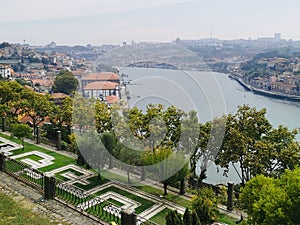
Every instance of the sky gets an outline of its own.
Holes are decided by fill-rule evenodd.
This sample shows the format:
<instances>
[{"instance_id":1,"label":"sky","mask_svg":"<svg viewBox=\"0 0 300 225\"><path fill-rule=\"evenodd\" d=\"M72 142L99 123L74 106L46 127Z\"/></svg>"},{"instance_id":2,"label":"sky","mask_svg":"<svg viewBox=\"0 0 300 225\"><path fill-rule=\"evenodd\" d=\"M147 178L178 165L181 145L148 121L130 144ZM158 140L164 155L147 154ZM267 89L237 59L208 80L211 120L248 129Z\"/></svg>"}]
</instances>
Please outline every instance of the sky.
<instances>
[{"instance_id":1,"label":"sky","mask_svg":"<svg viewBox=\"0 0 300 225\"><path fill-rule=\"evenodd\" d=\"M213 38L226 39L243 39L263 37L270 37L277 33L281 33L284 39L300 40L300 15L299 11L300 1L296 0L181 0L59 0L14 0L6 1L2 0L0 18L0 42L5 41L22 43L24 39L28 44L44 45L54 41L58 44L77 45L121 44L122 42L141 41L162 41L166 42L174 40L178 37L182 39L196 39L209 38L212 31Z\"/></svg>"}]
</instances>

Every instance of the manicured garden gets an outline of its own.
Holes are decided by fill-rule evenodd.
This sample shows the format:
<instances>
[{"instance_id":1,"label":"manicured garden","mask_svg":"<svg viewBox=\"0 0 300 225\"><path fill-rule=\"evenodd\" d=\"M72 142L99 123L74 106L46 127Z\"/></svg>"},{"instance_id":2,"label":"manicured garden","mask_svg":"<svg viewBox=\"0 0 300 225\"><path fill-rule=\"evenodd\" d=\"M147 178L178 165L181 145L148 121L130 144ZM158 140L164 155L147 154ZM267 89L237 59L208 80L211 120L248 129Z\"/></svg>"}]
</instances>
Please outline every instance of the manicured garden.
<instances>
[{"instance_id":1,"label":"manicured garden","mask_svg":"<svg viewBox=\"0 0 300 225\"><path fill-rule=\"evenodd\" d=\"M128 191L123 190L114 186L110 186L99 191L92 195L81 198L74 196L70 196L65 190L60 190L59 196L67 202L76 206L86 201L89 201L98 196L100 196L108 192L113 192L139 203L140 204L135 210L137 214L139 214L153 206L156 203L139 196ZM76 160L67 156L61 154L41 147L36 145L25 142L25 148L12 151L13 155L14 156L28 152L37 151L44 153L54 158L53 164L40 168L39 171L43 172L47 172L55 170L71 164L76 165ZM78 190L86 191L100 187L104 184L108 183L110 181L104 177L108 177L112 180L124 181L124 183L127 183L127 177L119 174L116 174L110 171L102 171L100 180L94 170L90 169L95 175L85 179L86 185L78 181L73 183L73 186L78 188ZM113 205L119 208L123 206L123 203L111 198L104 202L86 209L87 212L94 214L96 213L98 217L108 222L111 220L104 209L109 205ZM169 192L167 196L163 198L186 208L192 208L192 202L178 195ZM59 179L62 182L71 181L72 177L68 178L62 174L72 174L78 177L84 175L83 173L71 168L66 169L61 171L55 172L55 177ZM159 197L163 195L163 190L152 186L137 186L134 187L146 193ZM165 215L172 210L166 208L161 211L151 218L151 220L159 224L165 224ZM26 159L30 159L37 162L44 158L34 154L33 154L15 159L19 161ZM224 222L228 224L235 224L235 221L227 216L221 214L219 220L220 222ZM0 133L0 137L4 138L22 145L20 140ZM35 180L25 173L22 173L22 178L29 179L38 184L42 182L39 178ZM21 171L23 168L17 165L12 165L12 170L16 172ZM100 215L99 212L103 212Z\"/></svg>"}]
</instances>

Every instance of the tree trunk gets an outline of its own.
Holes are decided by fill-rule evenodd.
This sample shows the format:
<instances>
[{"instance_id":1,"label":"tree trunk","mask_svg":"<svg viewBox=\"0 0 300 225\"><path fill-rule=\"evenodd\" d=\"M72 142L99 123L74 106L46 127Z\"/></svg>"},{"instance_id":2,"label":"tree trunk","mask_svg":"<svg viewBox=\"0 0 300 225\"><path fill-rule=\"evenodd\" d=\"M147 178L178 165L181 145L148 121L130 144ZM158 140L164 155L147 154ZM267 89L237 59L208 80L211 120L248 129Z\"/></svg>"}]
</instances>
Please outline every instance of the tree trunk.
<instances>
[{"instance_id":1,"label":"tree trunk","mask_svg":"<svg viewBox=\"0 0 300 225\"><path fill-rule=\"evenodd\" d=\"M185 179L183 178L180 182L180 193L181 195L185 194Z\"/></svg>"},{"instance_id":2,"label":"tree trunk","mask_svg":"<svg viewBox=\"0 0 300 225\"><path fill-rule=\"evenodd\" d=\"M165 197L167 194L167 190L168 184L164 182L163 184L164 192Z\"/></svg>"},{"instance_id":3,"label":"tree trunk","mask_svg":"<svg viewBox=\"0 0 300 225\"><path fill-rule=\"evenodd\" d=\"M109 156L109 169L112 169L113 167L113 160L112 156Z\"/></svg>"},{"instance_id":4,"label":"tree trunk","mask_svg":"<svg viewBox=\"0 0 300 225\"><path fill-rule=\"evenodd\" d=\"M101 177L100 170L98 167L97 179L100 181L101 181Z\"/></svg>"},{"instance_id":5,"label":"tree trunk","mask_svg":"<svg viewBox=\"0 0 300 225\"><path fill-rule=\"evenodd\" d=\"M146 179L146 171L144 167L145 166L142 166L141 177L141 181L145 181Z\"/></svg>"},{"instance_id":6,"label":"tree trunk","mask_svg":"<svg viewBox=\"0 0 300 225\"><path fill-rule=\"evenodd\" d=\"M131 183L130 178L130 173L131 172L127 171L128 184L130 184Z\"/></svg>"}]
</instances>

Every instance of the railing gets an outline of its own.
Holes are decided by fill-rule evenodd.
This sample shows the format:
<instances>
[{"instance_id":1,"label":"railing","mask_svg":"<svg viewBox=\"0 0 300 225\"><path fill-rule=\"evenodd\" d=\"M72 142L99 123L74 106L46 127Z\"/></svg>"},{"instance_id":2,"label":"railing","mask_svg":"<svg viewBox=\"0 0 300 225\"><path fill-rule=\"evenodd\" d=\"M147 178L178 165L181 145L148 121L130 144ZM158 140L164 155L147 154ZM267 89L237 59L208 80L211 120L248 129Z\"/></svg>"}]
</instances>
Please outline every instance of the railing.
<instances>
[{"instance_id":1,"label":"railing","mask_svg":"<svg viewBox=\"0 0 300 225\"><path fill-rule=\"evenodd\" d=\"M40 193L44 193L44 179L45 177L43 173L37 170L30 167L30 166L23 163L14 159L2 155L3 159L3 171L4 171L10 175L33 187L39 191Z\"/></svg>"},{"instance_id":2,"label":"railing","mask_svg":"<svg viewBox=\"0 0 300 225\"><path fill-rule=\"evenodd\" d=\"M65 181L60 180L56 178L56 198L63 201L63 202L68 205L72 204L73 208L80 212L84 211L89 214L92 215L98 219L107 222L114 222L120 225L121 223L121 208L117 207L112 203L97 196L92 194L87 195L84 190L70 184L65 183Z\"/></svg>"},{"instance_id":3,"label":"railing","mask_svg":"<svg viewBox=\"0 0 300 225\"><path fill-rule=\"evenodd\" d=\"M57 178L45 176L42 172L32 168L28 165L14 159L8 157L1 153L0 154L0 171L3 171L21 181L31 186L36 189L42 194L43 194L45 199L49 199L54 198L78 211L86 216L88 216L99 222L103 221L106 222L114 222L119 225L121 225L121 216L123 208L118 206L114 203L104 199L94 194L86 194L86 191L70 184ZM136 225L159 225L155 223L139 216L136 216Z\"/></svg>"}]
</instances>

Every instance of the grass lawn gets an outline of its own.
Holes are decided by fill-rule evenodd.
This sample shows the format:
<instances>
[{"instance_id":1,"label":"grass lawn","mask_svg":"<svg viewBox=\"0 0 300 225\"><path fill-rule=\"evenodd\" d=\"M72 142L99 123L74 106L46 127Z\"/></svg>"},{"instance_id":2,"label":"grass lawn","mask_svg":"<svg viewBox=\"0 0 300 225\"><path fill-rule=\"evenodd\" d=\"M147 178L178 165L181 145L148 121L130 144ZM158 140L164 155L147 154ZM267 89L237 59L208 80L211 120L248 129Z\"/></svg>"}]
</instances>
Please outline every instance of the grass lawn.
<instances>
[{"instance_id":1,"label":"grass lawn","mask_svg":"<svg viewBox=\"0 0 300 225\"><path fill-rule=\"evenodd\" d=\"M80 176L84 174L76 170L69 168L71 169L67 169L59 172L55 174L55 177L59 178L60 180L67 181L71 179L65 177L60 174L63 174L69 172L70 172L76 175L76 176Z\"/></svg>"},{"instance_id":2,"label":"grass lawn","mask_svg":"<svg viewBox=\"0 0 300 225\"><path fill-rule=\"evenodd\" d=\"M163 210L151 218L150 217L150 221L152 221L160 225L166 225L166 221L165 218L168 212L169 213L171 210L167 208Z\"/></svg>"},{"instance_id":3,"label":"grass lawn","mask_svg":"<svg viewBox=\"0 0 300 225\"><path fill-rule=\"evenodd\" d=\"M101 181L100 179L99 181L97 175L87 179L90 183L88 185L84 185L80 183L74 183L73 185L78 187L84 190L89 190L94 188L98 186L100 186L108 182L109 182L109 180L103 177L101 177Z\"/></svg>"},{"instance_id":4,"label":"grass lawn","mask_svg":"<svg viewBox=\"0 0 300 225\"><path fill-rule=\"evenodd\" d=\"M107 201L112 204L118 207L122 207L124 204L114 199L110 198L107 200Z\"/></svg>"},{"instance_id":5,"label":"grass lawn","mask_svg":"<svg viewBox=\"0 0 300 225\"><path fill-rule=\"evenodd\" d=\"M76 164L76 160L74 159L58 153L48 150L30 143L25 142L25 145L24 152L22 148L11 152L15 155L21 154L26 152L35 151L39 151L47 154L50 156L54 157L55 159L53 164L39 169L42 172L46 172L65 166L71 164ZM18 139L14 138L12 138L9 136L0 133L0 136L7 139L8 140L15 142L19 144L22 144L22 141ZM19 160L21 159L16 159Z\"/></svg>"},{"instance_id":6,"label":"grass lawn","mask_svg":"<svg viewBox=\"0 0 300 225\"><path fill-rule=\"evenodd\" d=\"M229 225L235 225L236 223L236 219L235 219L224 214L220 214L218 220L220 222L225 223Z\"/></svg>"},{"instance_id":7,"label":"grass lawn","mask_svg":"<svg viewBox=\"0 0 300 225\"><path fill-rule=\"evenodd\" d=\"M37 161L38 162L40 160L45 159L37 155L33 154L31 155L26 156L16 159L20 161L27 158L33 160L33 161Z\"/></svg>"},{"instance_id":8,"label":"grass lawn","mask_svg":"<svg viewBox=\"0 0 300 225\"><path fill-rule=\"evenodd\" d=\"M173 194L169 192L167 196L164 196L165 199L169 201L173 202L186 208L191 208L192 206L192 202L183 198L182 196ZM163 190L150 186L138 186L134 187L145 192L159 197L159 196L163 195Z\"/></svg>"},{"instance_id":9,"label":"grass lawn","mask_svg":"<svg viewBox=\"0 0 300 225\"><path fill-rule=\"evenodd\" d=\"M59 223L54 223L49 220L50 219L40 217L38 214L31 211L22 207L14 201L14 200L2 193L0 193L0 225L25 225L29 224L36 225L52 225L57 224Z\"/></svg>"}]
</instances>

